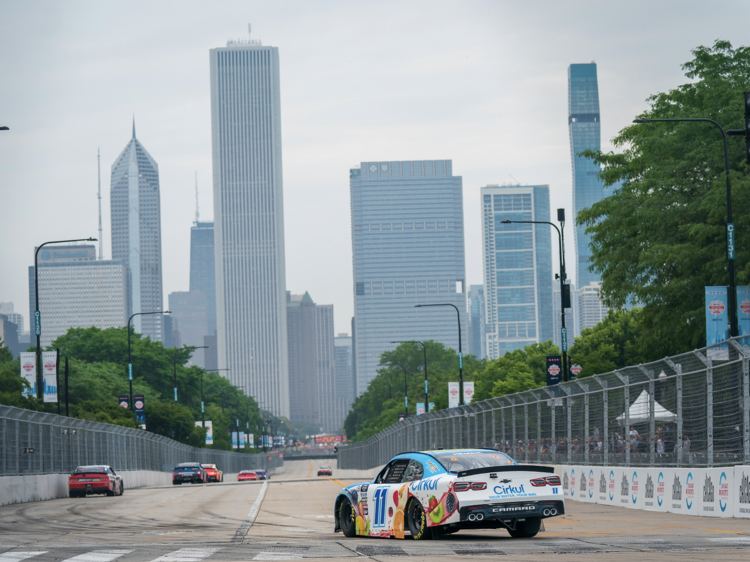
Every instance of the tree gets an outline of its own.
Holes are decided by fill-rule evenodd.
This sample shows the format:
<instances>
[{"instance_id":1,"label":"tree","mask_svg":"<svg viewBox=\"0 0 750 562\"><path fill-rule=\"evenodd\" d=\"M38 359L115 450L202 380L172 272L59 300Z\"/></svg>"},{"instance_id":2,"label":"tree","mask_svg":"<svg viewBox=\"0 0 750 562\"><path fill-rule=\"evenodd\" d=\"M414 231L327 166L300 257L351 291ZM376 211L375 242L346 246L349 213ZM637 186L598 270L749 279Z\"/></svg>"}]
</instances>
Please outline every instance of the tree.
<instances>
[{"instance_id":1,"label":"tree","mask_svg":"<svg viewBox=\"0 0 750 562\"><path fill-rule=\"evenodd\" d=\"M195 419L189 408L180 404L168 401L156 401L152 403L147 403L146 426L150 432L165 436L180 442L197 447L203 446L205 442L205 430L201 427L195 427Z\"/></svg>"},{"instance_id":2,"label":"tree","mask_svg":"<svg viewBox=\"0 0 750 562\"><path fill-rule=\"evenodd\" d=\"M664 356L703 346L705 342L704 286L728 284L725 234L726 196L723 141L715 127L702 123L655 123L631 125L622 129L612 142L621 153L590 151L583 153L603 166L601 177L607 187L614 188L611 195L578 214L577 221L591 236L592 264L590 269L601 274L603 300L611 308L620 308L633 301L643 307L643 350L650 356ZM726 41L716 41L712 47L699 47L693 50L694 59L682 66L691 82L648 98L649 107L639 118L712 118L726 128L741 128L743 124L743 91L750 91L750 47L734 48ZM744 154L744 139L729 138L733 209L736 237L736 277L738 284L747 284L750 278L750 177Z\"/></svg>"}]
</instances>

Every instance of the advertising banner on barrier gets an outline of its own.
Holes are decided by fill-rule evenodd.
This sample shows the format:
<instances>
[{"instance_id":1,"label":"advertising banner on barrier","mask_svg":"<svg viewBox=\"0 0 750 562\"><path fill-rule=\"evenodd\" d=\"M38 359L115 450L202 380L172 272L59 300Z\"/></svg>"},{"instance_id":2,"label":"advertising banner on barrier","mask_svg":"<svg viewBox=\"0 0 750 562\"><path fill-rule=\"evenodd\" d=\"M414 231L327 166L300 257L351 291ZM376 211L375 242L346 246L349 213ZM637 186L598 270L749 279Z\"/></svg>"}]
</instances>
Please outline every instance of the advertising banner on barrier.
<instances>
[{"instance_id":1,"label":"advertising banner on barrier","mask_svg":"<svg viewBox=\"0 0 750 562\"><path fill-rule=\"evenodd\" d=\"M750 335L750 287L746 286L737 286L736 289L738 328L738 334L740 337Z\"/></svg>"},{"instance_id":2,"label":"advertising banner on barrier","mask_svg":"<svg viewBox=\"0 0 750 562\"><path fill-rule=\"evenodd\" d=\"M459 382L449 382L448 385L449 399L448 408L457 408L459 405Z\"/></svg>"},{"instance_id":3,"label":"advertising banner on barrier","mask_svg":"<svg viewBox=\"0 0 750 562\"><path fill-rule=\"evenodd\" d=\"M715 517L732 517L733 513L733 505L731 491L733 487L734 470L731 468L702 469L702 478L697 482L698 486L698 493L701 497L699 515Z\"/></svg>"},{"instance_id":4,"label":"advertising banner on barrier","mask_svg":"<svg viewBox=\"0 0 750 562\"><path fill-rule=\"evenodd\" d=\"M22 352L20 355L20 362L21 376L27 380L30 387L28 390L24 389L22 393L23 396L36 396L36 356L35 352Z\"/></svg>"},{"instance_id":5,"label":"advertising banner on barrier","mask_svg":"<svg viewBox=\"0 0 750 562\"><path fill-rule=\"evenodd\" d=\"M628 507L635 509L643 509L643 490L645 471L637 468L634 468L628 471L624 470L624 474L629 474L629 488Z\"/></svg>"},{"instance_id":6,"label":"advertising banner on barrier","mask_svg":"<svg viewBox=\"0 0 750 562\"><path fill-rule=\"evenodd\" d=\"M729 355L728 344L719 344L729 339L729 326L727 292L727 287L723 286L705 286L706 337L707 347L706 354L709 359L718 360L729 360Z\"/></svg>"},{"instance_id":7,"label":"advertising banner on barrier","mask_svg":"<svg viewBox=\"0 0 750 562\"><path fill-rule=\"evenodd\" d=\"M464 404L466 405L470 404L473 400L474 394L474 382L468 381L463 383L464 389Z\"/></svg>"},{"instance_id":8,"label":"advertising banner on barrier","mask_svg":"<svg viewBox=\"0 0 750 562\"><path fill-rule=\"evenodd\" d=\"M570 469L570 477L569 494L569 498L575 500L580 500L580 494L579 490L581 479L582 471L582 467L573 465Z\"/></svg>"},{"instance_id":9,"label":"advertising banner on barrier","mask_svg":"<svg viewBox=\"0 0 750 562\"><path fill-rule=\"evenodd\" d=\"M617 472L615 495L615 505L622 507L629 507L631 486L630 485L632 473L632 469L626 468L619 468Z\"/></svg>"},{"instance_id":10,"label":"advertising banner on barrier","mask_svg":"<svg viewBox=\"0 0 750 562\"><path fill-rule=\"evenodd\" d=\"M596 480L596 486L593 500L597 503L606 504L607 502L608 472L608 468L599 466L593 468L594 473Z\"/></svg>"},{"instance_id":11,"label":"advertising banner on barrier","mask_svg":"<svg viewBox=\"0 0 750 562\"><path fill-rule=\"evenodd\" d=\"M641 505L643 509L651 511L662 511L657 499L657 484L661 471L658 469L649 468L645 469L640 469L639 480L639 486L642 497L642 501Z\"/></svg>"},{"instance_id":12,"label":"advertising banner on barrier","mask_svg":"<svg viewBox=\"0 0 750 562\"><path fill-rule=\"evenodd\" d=\"M596 502L596 495L598 483L597 474L594 467L586 467L584 475L586 479L586 490L585 501L592 502Z\"/></svg>"},{"instance_id":13,"label":"advertising banner on barrier","mask_svg":"<svg viewBox=\"0 0 750 562\"><path fill-rule=\"evenodd\" d=\"M560 476L562 480L562 490L565 498L568 499L571 497L570 488L571 473L572 467L567 465L562 465L561 470Z\"/></svg>"},{"instance_id":14,"label":"advertising banner on barrier","mask_svg":"<svg viewBox=\"0 0 750 562\"><path fill-rule=\"evenodd\" d=\"M735 517L750 518L750 466L735 466L734 473L733 486L730 488L732 497L733 509Z\"/></svg>"},{"instance_id":15,"label":"advertising banner on barrier","mask_svg":"<svg viewBox=\"0 0 750 562\"><path fill-rule=\"evenodd\" d=\"M576 486L577 486L575 498L578 501L582 501L589 502L588 493L588 472L587 468L583 466L577 467L579 471L577 475L576 482Z\"/></svg>"},{"instance_id":16,"label":"advertising banner on barrier","mask_svg":"<svg viewBox=\"0 0 750 562\"><path fill-rule=\"evenodd\" d=\"M44 384L44 402L58 402L57 385L57 351L47 351L42 353L43 380Z\"/></svg>"},{"instance_id":17,"label":"advertising banner on barrier","mask_svg":"<svg viewBox=\"0 0 750 562\"><path fill-rule=\"evenodd\" d=\"M620 506L620 490L619 486L622 469L615 467L607 467L607 494L606 503L609 505Z\"/></svg>"}]
</instances>

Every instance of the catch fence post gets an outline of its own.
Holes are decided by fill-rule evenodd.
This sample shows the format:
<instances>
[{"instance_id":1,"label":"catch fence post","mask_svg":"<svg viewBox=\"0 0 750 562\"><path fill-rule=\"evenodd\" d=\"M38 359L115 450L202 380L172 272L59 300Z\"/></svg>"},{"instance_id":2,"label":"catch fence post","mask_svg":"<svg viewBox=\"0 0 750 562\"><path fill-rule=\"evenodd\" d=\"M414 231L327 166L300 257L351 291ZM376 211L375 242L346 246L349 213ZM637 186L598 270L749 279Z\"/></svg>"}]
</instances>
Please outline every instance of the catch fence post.
<instances>
[{"instance_id":1,"label":"catch fence post","mask_svg":"<svg viewBox=\"0 0 750 562\"><path fill-rule=\"evenodd\" d=\"M655 466L655 382L654 371L648 370L641 365L638 365L639 370L648 378L649 410L649 462L650 466Z\"/></svg>"},{"instance_id":2,"label":"catch fence post","mask_svg":"<svg viewBox=\"0 0 750 562\"><path fill-rule=\"evenodd\" d=\"M507 453L506 449L506 445L505 422L505 407L501 405L501 433L502 447L502 451Z\"/></svg>"},{"instance_id":3,"label":"catch fence post","mask_svg":"<svg viewBox=\"0 0 750 562\"><path fill-rule=\"evenodd\" d=\"M742 397L740 401L743 414L743 456L745 464L750 464L750 364L749 357L750 349L745 345L740 345L735 339L731 339L730 342L740 354L742 358L741 369L741 388Z\"/></svg>"},{"instance_id":4,"label":"catch fence post","mask_svg":"<svg viewBox=\"0 0 750 562\"><path fill-rule=\"evenodd\" d=\"M542 436L541 427L541 401L539 393L534 391L530 391L535 398L537 417L537 427L536 450L536 458L537 462L541 462L541 455L542 443L541 434Z\"/></svg>"},{"instance_id":5,"label":"catch fence post","mask_svg":"<svg viewBox=\"0 0 750 562\"><path fill-rule=\"evenodd\" d=\"M576 384L581 388L584 394L584 437L583 441L584 453L584 464L589 465L589 434L590 436L589 427L589 386L576 379Z\"/></svg>"},{"instance_id":6,"label":"catch fence post","mask_svg":"<svg viewBox=\"0 0 750 562\"><path fill-rule=\"evenodd\" d=\"M605 466L609 464L609 456L608 423L608 393L607 382L598 376L592 377L597 381L602 388L602 405L603 419L602 436L603 450L602 465Z\"/></svg>"},{"instance_id":7,"label":"catch fence post","mask_svg":"<svg viewBox=\"0 0 750 562\"><path fill-rule=\"evenodd\" d=\"M625 466L630 466L631 462L630 445L630 437L629 433L630 421L629 410L630 410L629 387L629 376L625 375L621 375L618 371L614 371L614 374L620 379L624 386L624 427L623 444L625 451Z\"/></svg>"},{"instance_id":8,"label":"catch fence post","mask_svg":"<svg viewBox=\"0 0 750 562\"><path fill-rule=\"evenodd\" d=\"M511 419L512 425L511 429L512 433L512 442L511 446L512 456L515 460L516 456L515 452L517 448L516 429L515 400L512 398L507 398L511 404Z\"/></svg>"}]
</instances>

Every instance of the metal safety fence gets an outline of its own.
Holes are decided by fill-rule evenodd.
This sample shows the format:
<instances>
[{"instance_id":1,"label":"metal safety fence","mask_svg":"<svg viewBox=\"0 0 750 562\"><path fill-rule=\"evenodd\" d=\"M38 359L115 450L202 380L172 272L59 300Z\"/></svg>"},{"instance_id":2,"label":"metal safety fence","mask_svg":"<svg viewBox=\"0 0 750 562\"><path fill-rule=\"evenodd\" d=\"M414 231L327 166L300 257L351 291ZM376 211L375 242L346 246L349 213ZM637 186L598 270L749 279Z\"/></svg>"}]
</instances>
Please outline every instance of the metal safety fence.
<instances>
[{"instance_id":1,"label":"metal safety fence","mask_svg":"<svg viewBox=\"0 0 750 562\"><path fill-rule=\"evenodd\" d=\"M272 469L283 466L283 456L277 452L262 454L248 454L197 448L142 430L83 420L0 405L0 476L39 474L71 473L77 466L103 464L109 465L119 471L141 470L170 472L176 464L183 462L197 462L217 465L224 473L234 473L249 469Z\"/></svg>"},{"instance_id":2,"label":"metal safety fence","mask_svg":"<svg viewBox=\"0 0 750 562\"><path fill-rule=\"evenodd\" d=\"M642 365L635 366L556 385L498 397L457 408L442 410L408 418L389 427L363 442L341 446L338 455L338 468L367 469L382 465L401 452L442 448L491 447L507 453L520 462L534 462L554 464L648 466L714 466L750 463L750 337L727 341L725 350L702 349ZM725 359L715 359L722 352Z\"/></svg>"}]
</instances>

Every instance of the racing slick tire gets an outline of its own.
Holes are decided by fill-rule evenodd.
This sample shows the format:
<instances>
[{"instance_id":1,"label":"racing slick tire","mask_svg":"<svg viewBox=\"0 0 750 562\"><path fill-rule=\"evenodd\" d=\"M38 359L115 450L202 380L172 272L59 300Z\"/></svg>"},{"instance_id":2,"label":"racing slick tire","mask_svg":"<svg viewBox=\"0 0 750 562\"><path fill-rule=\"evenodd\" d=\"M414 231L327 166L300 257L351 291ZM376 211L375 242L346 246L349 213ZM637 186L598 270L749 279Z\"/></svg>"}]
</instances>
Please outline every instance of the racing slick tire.
<instances>
[{"instance_id":1,"label":"racing slick tire","mask_svg":"<svg viewBox=\"0 0 750 562\"><path fill-rule=\"evenodd\" d=\"M120 488L120 496L124 495L124 483L121 483Z\"/></svg>"},{"instance_id":2,"label":"racing slick tire","mask_svg":"<svg viewBox=\"0 0 750 562\"><path fill-rule=\"evenodd\" d=\"M522 521L517 522L514 530L508 529L508 530L512 538L530 538L537 535L541 526L541 517L530 517Z\"/></svg>"},{"instance_id":3,"label":"racing slick tire","mask_svg":"<svg viewBox=\"0 0 750 562\"><path fill-rule=\"evenodd\" d=\"M82 494L76 491L70 491L69 493L69 497L72 498L78 498L82 497Z\"/></svg>"},{"instance_id":4,"label":"racing slick tire","mask_svg":"<svg viewBox=\"0 0 750 562\"><path fill-rule=\"evenodd\" d=\"M424 540L432 538L433 533L427 527L426 515L424 509L418 500L412 499L408 504L406 508L406 521L408 529L411 534L413 540Z\"/></svg>"},{"instance_id":5,"label":"racing slick tire","mask_svg":"<svg viewBox=\"0 0 750 562\"><path fill-rule=\"evenodd\" d=\"M348 499L344 499L341 503L339 509L339 524L345 537L351 538L356 536L355 512L351 503Z\"/></svg>"},{"instance_id":6,"label":"racing slick tire","mask_svg":"<svg viewBox=\"0 0 750 562\"><path fill-rule=\"evenodd\" d=\"M117 491L116 485L114 488L113 486L113 490L106 490L105 495L108 496L115 496Z\"/></svg>"},{"instance_id":7,"label":"racing slick tire","mask_svg":"<svg viewBox=\"0 0 750 562\"><path fill-rule=\"evenodd\" d=\"M173 481L173 485L181 485L181 483L179 482Z\"/></svg>"}]
</instances>

